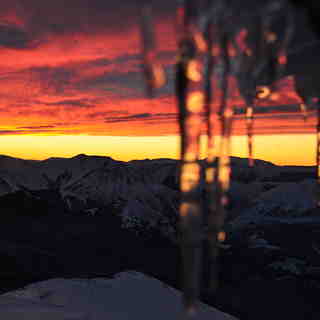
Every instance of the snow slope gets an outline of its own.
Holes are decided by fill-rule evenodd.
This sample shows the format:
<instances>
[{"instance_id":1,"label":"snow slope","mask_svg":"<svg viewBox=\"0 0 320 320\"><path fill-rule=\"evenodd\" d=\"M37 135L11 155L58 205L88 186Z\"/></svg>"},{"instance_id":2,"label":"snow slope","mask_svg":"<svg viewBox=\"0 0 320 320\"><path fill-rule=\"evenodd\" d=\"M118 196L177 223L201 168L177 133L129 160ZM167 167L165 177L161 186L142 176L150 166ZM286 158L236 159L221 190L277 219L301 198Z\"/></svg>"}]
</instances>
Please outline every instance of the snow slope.
<instances>
[{"instance_id":1,"label":"snow slope","mask_svg":"<svg viewBox=\"0 0 320 320\"><path fill-rule=\"evenodd\" d=\"M298 183L280 183L270 190L260 193L252 202L251 207L243 212L237 218L232 221L232 226L237 228L248 225L251 222L260 224L269 221L284 221L289 223L295 220L301 222L307 220L315 221L315 217L308 217L308 212L317 208L317 186L316 181L310 180L306 180Z\"/></svg>"},{"instance_id":2,"label":"snow slope","mask_svg":"<svg viewBox=\"0 0 320 320\"><path fill-rule=\"evenodd\" d=\"M2 320L95 320L141 320L145 319L160 320L177 320L182 313L181 293L154 278L148 277L140 273L130 271L117 274L113 279L53 279L32 284L18 291L10 292L0 296L0 314ZM201 303L199 314L195 319L204 320L237 320L234 317Z\"/></svg>"}]
</instances>

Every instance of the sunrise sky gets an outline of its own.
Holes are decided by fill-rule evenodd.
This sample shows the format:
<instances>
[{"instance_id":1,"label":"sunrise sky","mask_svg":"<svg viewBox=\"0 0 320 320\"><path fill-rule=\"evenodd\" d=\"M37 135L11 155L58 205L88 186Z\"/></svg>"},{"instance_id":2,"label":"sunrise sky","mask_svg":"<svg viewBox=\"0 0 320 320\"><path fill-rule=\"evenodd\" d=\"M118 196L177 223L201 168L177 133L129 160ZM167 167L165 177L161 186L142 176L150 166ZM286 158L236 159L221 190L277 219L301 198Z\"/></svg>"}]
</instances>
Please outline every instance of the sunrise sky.
<instances>
[{"instance_id":1,"label":"sunrise sky","mask_svg":"<svg viewBox=\"0 0 320 320\"><path fill-rule=\"evenodd\" d=\"M168 79L167 84L157 92L156 100L146 99L141 69L140 43L138 29L138 1L92 0L45 1L41 0L1 0L0 15L0 154L31 159L43 159L54 156L73 156L80 153L106 155L121 160L167 157L178 158L178 140L177 111L173 95L173 68L176 46L174 31L172 1L157 1L155 8L155 17L159 47L159 59L164 64ZM314 164L315 138L313 134L316 121L312 115L305 124L297 111L300 100L294 91L293 77L287 77L280 82L278 99L259 107L264 111L256 122L255 129L259 135L255 138L255 157L281 164ZM239 115L234 124L233 155L247 157L243 122ZM301 24L291 50L313 41L314 37L305 24ZM291 67L300 69L304 62L310 66L315 60L304 59L304 51L292 59ZM234 87L231 96L231 103L240 108L244 103ZM270 116L272 110L278 117Z\"/></svg>"}]
</instances>

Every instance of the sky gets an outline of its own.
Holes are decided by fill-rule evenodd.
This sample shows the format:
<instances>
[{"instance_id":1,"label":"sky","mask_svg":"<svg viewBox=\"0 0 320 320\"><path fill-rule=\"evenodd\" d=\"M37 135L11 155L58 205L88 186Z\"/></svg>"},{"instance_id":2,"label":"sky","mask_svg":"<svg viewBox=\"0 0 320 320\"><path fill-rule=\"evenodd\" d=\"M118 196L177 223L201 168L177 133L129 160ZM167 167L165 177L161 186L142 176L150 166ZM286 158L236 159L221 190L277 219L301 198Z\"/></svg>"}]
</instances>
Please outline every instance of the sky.
<instances>
[{"instance_id":1,"label":"sky","mask_svg":"<svg viewBox=\"0 0 320 320\"><path fill-rule=\"evenodd\" d=\"M166 85L157 91L156 98L150 100L146 96L141 68L140 40L138 29L139 0L67 0L44 1L40 0L1 0L0 12L0 153L28 159L43 159L54 156L73 156L80 153L110 156L120 160L169 157L178 158L179 144L177 120L177 111L173 94L173 79L176 50L173 1L166 0L155 2L155 20L159 61L164 65L168 80ZM293 78L289 76L279 82L279 92L276 100L260 106L261 113L255 123L255 157L281 164L314 164L315 152L315 120L312 115L305 124L298 112L298 105L301 101L295 92ZM238 115L234 124L232 145L233 155L247 157L244 121ZM314 51L308 50L292 54L290 66L295 72L314 66ZM316 39L301 16L301 20L292 48L292 52L305 44L312 43ZM240 107L244 104L236 87L232 87L230 103ZM305 52L311 57L306 58Z\"/></svg>"}]
</instances>

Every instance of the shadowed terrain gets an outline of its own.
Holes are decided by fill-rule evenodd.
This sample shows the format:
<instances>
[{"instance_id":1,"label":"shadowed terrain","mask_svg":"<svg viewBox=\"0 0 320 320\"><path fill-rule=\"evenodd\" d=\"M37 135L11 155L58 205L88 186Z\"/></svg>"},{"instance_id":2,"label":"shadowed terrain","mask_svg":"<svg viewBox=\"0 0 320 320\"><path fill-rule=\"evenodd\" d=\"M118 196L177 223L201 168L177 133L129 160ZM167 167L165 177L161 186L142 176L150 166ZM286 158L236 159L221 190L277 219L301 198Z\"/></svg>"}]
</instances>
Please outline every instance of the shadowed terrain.
<instances>
[{"instance_id":1,"label":"shadowed terrain","mask_svg":"<svg viewBox=\"0 0 320 320\"><path fill-rule=\"evenodd\" d=\"M29 161L2 156L0 160L1 197L0 254L1 258L0 279L2 293L19 288L36 281L54 278L88 278L107 277L124 270L135 270L157 278L176 288L180 288L178 239L177 234L177 209L179 201L177 190L178 161L166 159L125 162L114 161L110 158L80 155L69 159L51 159L43 161ZM316 300L320 291L320 239L318 210L315 203L315 167L280 167L268 162L256 160L255 168L249 168L247 159L232 158L234 180L231 186L229 215L226 227L227 233L226 248L221 251L221 284L216 296L209 296L203 291L202 298L205 302L241 319L266 319L284 317L291 319L315 319L319 317L320 310Z\"/></svg>"}]
</instances>

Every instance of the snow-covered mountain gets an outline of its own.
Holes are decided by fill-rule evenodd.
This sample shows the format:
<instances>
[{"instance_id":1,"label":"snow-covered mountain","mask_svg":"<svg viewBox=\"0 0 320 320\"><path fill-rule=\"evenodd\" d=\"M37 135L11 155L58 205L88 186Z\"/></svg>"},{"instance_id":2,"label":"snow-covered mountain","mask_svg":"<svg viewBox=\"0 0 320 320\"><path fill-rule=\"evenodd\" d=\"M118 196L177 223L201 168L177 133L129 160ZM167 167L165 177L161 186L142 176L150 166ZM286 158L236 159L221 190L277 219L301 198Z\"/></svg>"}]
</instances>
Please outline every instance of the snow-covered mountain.
<instances>
[{"instance_id":1,"label":"snow-covered mountain","mask_svg":"<svg viewBox=\"0 0 320 320\"><path fill-rule=\"evenodd\" d=\"M168 159L150 160L124 162L114 160L108 157L96 156L88 156L81 154L71 158L52 158L42 161L25 160L13 158L5 156L0 156L0 195L21 189L21 186L33 190L45 188L54 188L58 189L62 192L74 192L75 195L84 200L87 197L101 201L105 204L113 201L118 195L122 197L128 194L128 190L134 183L155 184L163 184L167 178L172 176L177 175L177 161Z\"/></svg>"},{"instance_id":2,"label":"snow-covered mountain","mask_svg":"<svg viewBox=\"0 0 320 320\"><path fill-rule=\"evenodd\" d=\"M172 226L176 220L179 197L178 190L179 161L170 159L140 160L125 162L114 160L110 157L98 156L89 156L81 154L71 158L51 158L41 161L19 159L0 155L0 196L23 190L30 197L42 198L36 190L50 190L56 193L54 199L62 199L69 211L83 210L92 215L98 212L97 208L117 206L123 218L124 225L131 226L139 224L148 227L160 227L168 235L173 233ZM243 222L247 217L274 216L293 216L302 215L305 211L315 207L315 183L311 178L316 175L313 167L278 166L266 161L256 160L253 168L249 168L247 159L233 157L231 161L232 165L232 180L230 195L232 207L229 217L238 218Z\"/></svg>"},{"instance_id":3,"label":"snow-covered mountain","mask_svg":"<svg viewBox=\"0 0 320 320\"><path fill-rule=\"evenodd\" d=\"M103 201L110 201L114 198L114 193L124 195L128 193L128 186L132 186L135 182L146 184L164 184L173 188L177 187L178 183L178 161L170 159L140 160L131 161L127 162L117 161L109 157L99 156L89 156L82 154L69 158L51 158L42 161L32 160L26 160L0 155L0 195L13 190L18 190L23 186L30 189L38 189L51 187L63 190L72 190L81 197L92 196L95 194L102 194L104 198ZM254 168L249 168L247 159L232 157L231 161L233 169L233 177L236 181L247 183L254 181L278 181L280 182L301 179L315 175L311 167L285 167L277 166L269 162L256 159Z\"/></svg>"},{"instance_id":4,"label":"snow-covered mountain","mask_svg":"<svg viewBox=\"0 0 320 320\"><path fill-rule=\"evenodd\" d=\"M176 241L179 196L178 185L179 162L170 159L145 160L124 162L105 157L86 156L82 154L71 158L52 158L42 161L32 161L0 156L0 204L2 221L0 248L1 262L1 293L33 283L24 289L0 297L0 319L22 319L21 313L33 319L101 319L101 315L110 315L112 319L144 318L141 306L152 305L155 311L164 308L156 314L171 319L161 301L176 300L180 293L171 290L153 295L153 286L166 287L157 280L138 274L123 274L113 280L91 278L108 277L125 270L136 270L170 284L176 288L180 288L180 276L177 272L179 264L179 245ZM223 284L219 297L203 296L204 301L241 319L269 319L280 314L291 319L300 320L304 311L309 309L309 302L304 303L299 300L301 295L307 295L309 300L318 295L312 290L318 290L319 250L319 235L318 228L320 220L317 216L316 200L317 188L314 167L277 166L268 162L256 160L254 168L249 168L247 159L232 158L232 179L226 229L227 235L226 244L221 251L221 279ZM306 288L305 277L309 277L311 290L297 294L291 285L299 280ZM120 305L130 311L130 315L122 313L115 307ZM220 319L221 314L212 312L209 317ZM288 304L279 303L284 296L288 298ZM146 317L154 319L149 313L144 313ZM271 306L267 311L265 301ZM160 301L154 304L153 297Z\"/></svg>"},{"instance_id":5,"label":"snow-covered mountain","mask_svg":"<svg viewBox=\"0 0 320 320\"><path fill-rule=\"evenodd\" d=\"M159 229L161 233L173 239L175 238L175 231L174 227L176 225L178 214L177 207L179 196L178 191L169 189L167 186L159 184L148 184L147 187L141 183L133 186L128 199L122 211L123 226L139 230L141 225L145 228L154 228Z\"/></svg>"},{"instance_id":6,"label":"snow-covered mountain","mask_svg":"<svg viewBox=\"0 0 320 320\"><path fill-rule=\"evenodd\" d=\"M20 290L7 293L0 296L0 312L2 320L68 320L107 320L151 319L158 320L162 319L175 320L182 316L181 293L156 279L137 272L128 271L117 274L111 279L98 278L94 279L53 279L32 284ZM197 319L202 320L214 319L219 320L236 320L236 318L207 305L200 303Z\"/></svg>"},{"instance_id":7,"label":"snow-covered mountain","mask_svg":"<svg viewBox=\"0 0 320 320\"><path fill-rule=\"evenodd\" d=\"M317 208L317 198L318 186L315 180L308 179L301 182L290 182L276 183L272 185L267 185L267 190L257 195L251 202L249 207L247 208L232 221L231 225L235 228L239 228L253 223L258 224L278 221L290 223L308 221L315 221L314 213Z\"/></svg>"}]
</instances>

